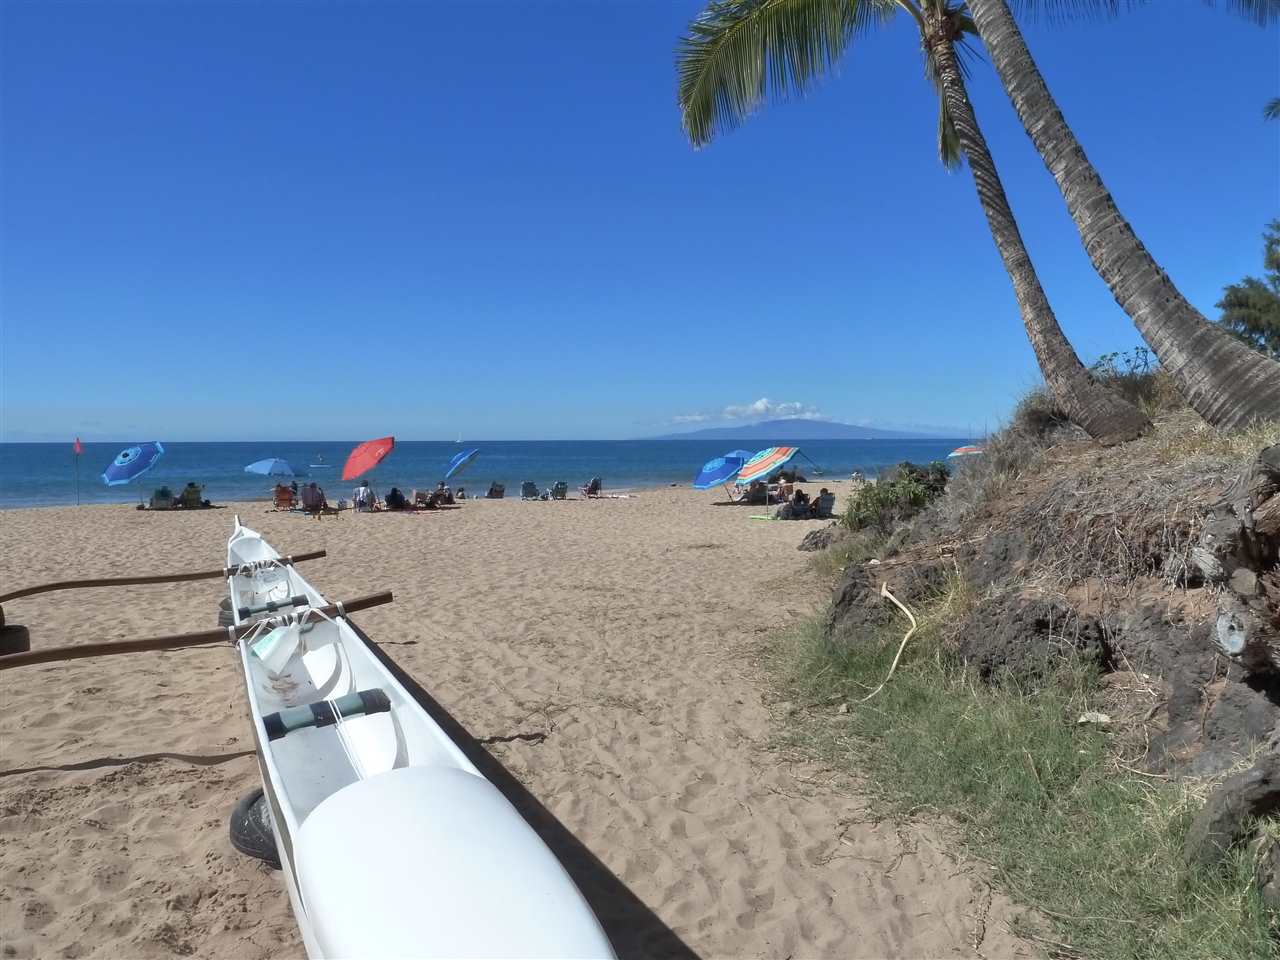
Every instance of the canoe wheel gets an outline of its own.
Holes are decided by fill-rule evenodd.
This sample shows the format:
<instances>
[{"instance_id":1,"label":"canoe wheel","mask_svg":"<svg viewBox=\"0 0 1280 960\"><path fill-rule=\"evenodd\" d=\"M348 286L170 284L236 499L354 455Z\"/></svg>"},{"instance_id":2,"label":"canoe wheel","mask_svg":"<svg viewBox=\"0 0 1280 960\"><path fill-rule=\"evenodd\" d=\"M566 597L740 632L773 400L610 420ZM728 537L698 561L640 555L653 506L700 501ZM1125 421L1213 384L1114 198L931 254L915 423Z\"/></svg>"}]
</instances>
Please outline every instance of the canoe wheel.
<instances>
[{"instance_id":1,"label":"canoe wheel","mask_svg":"<svg viewBox=\"0 0 1280 960\"><path fill-rule=\"evenodd\" d=\"M231 843L236 850L248 856L261 860L277 870L281 865L271 824L266 799L262 788L258 788L238 800L230 818L229 829Z\"/></svg>"}]
</instances>

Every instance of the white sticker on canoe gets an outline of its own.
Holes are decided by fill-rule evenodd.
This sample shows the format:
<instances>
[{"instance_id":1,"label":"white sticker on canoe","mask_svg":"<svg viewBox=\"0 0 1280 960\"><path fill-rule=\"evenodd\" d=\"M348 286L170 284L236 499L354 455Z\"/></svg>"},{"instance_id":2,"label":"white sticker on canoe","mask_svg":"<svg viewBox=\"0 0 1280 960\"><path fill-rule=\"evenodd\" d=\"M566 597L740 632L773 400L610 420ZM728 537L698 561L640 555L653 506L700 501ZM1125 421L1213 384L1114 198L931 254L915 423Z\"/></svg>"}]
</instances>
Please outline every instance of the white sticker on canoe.
<instances>
[{"instance_id":1,"label":"white sticker on canoe","mask_svg":"<svg viewBox=\"0 0 1280 960\"><path fill-rule=\"evenodd\" d=\"M279 675L296 650L298 642L298 631L291 627L278 627L273 629L252 644L251 650L271 675Z\"/></svg>"}]
</instances>

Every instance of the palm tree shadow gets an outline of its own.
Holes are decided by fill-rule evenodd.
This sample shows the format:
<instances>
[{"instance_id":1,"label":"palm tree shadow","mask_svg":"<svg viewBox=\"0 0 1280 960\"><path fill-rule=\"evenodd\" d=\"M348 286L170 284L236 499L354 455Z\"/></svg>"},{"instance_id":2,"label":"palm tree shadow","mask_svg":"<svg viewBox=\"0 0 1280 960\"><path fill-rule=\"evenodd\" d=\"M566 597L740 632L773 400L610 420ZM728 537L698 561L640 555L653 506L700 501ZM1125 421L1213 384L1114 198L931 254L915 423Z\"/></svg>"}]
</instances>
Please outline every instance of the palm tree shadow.
<instances>
[{"instance_id":1,"label":"palm tree shadow","mask_svg":"<svg viewBox=\"0 0 1280 960\"><path fill-rule=\"evenodd\" d=\"M697 954L673 931L500 763L437 701L361 630L347 620L378 658L477 768L514 806L559 859L595 913L620 958L671 958L675 960L697 960Z\"/></svg>"}]
</instances>

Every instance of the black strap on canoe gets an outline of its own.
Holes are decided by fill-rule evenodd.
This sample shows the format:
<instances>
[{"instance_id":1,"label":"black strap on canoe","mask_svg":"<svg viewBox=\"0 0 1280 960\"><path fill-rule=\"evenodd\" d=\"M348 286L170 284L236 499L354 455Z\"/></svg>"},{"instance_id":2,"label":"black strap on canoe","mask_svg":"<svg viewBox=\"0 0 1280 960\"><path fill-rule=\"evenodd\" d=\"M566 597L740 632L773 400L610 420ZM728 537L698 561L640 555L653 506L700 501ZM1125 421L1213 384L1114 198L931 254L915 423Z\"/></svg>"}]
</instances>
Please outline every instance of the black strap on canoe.
<instances>
[{"instance_id":1,"label":"black strap on canoe","mask_svg":"<svg viewBox=\"0 0 1280 960\"><path fill-rule=\"evenodd\" d=\"M365 715L390 711L390 701L388 696L380 687L348 694L335 700L324 700L266 715L262 717L269 741L277 740L298 729L333 725L341 718L359 715Z\"/></svg>"},{"instance_id":2,"label":"black strap on canoe","mask_svg":"<svg viewBox=\"0 0 1280 960\"><path fill-rule=\"evenodd\" d=\"M244 620L253 615L265 612L274 612L288 607L309 606L309 597L298 595L282 601L269 601L264 604L240 607L237 611L240 620Z\"/></svg>"}]
</instances>

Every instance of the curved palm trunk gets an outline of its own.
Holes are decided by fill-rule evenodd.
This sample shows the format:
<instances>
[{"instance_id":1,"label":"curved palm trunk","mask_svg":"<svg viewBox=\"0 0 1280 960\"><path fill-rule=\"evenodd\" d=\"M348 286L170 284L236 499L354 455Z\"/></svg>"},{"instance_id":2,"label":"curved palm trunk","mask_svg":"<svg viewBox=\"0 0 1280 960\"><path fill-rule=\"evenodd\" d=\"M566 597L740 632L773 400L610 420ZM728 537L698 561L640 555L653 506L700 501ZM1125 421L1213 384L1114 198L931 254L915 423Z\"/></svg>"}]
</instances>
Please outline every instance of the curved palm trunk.
<instances>
[{"instance_id":1,"label":"curved palm trunk","mask_svg":"<svg viewBox=\"0 0 1280 960\"><path fill-rule=\"evenodd\" d=\"M1017 114L1060 188L1092 263L1192 407L1208 422L1219 429L1235 429L1258 419L1280 419L1280 364L1253 351L1210 323L1182 295L1144 247L1106 189L1057 107L1004 0L968 0L967 6Z\"/></svg>"},{"instance_id":2,"label":"curved palm trunk","mask_svg":"<svg viewBox=\"0 0 1280 960\"><path fill-rule=\"evenodd\" d=\"M931 47L943 96L946 100L960 144L972 172L979 199L994 240L1013 285L1023 322L1048 386L1071 420L1093 437L1105 442L1119 442L1139 436L1151 426L1149 420L1134 406L1096 382L1086 370L1060 328L1021 237L993 161L974 114L946 25L932 23L926 43Z\"/></svg>"}]
</instances>

